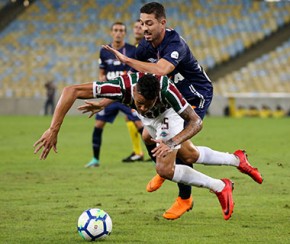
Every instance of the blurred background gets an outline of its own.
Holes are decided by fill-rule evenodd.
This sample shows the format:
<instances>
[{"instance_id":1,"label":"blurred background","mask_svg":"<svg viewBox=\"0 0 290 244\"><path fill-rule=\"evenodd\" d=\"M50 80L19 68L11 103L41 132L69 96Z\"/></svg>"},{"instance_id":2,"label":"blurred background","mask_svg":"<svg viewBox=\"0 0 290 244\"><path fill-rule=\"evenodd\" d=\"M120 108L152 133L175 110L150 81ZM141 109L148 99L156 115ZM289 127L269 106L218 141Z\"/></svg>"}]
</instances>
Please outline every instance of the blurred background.
<instances>
[{"instance_id":1,"label":"blurred background","mask_svg":"<svg viewBox=\"0 0 290 244\"><path fill-rule=\"evenodd\" d=\"M188 0L170 1L158 1L166 7L168 26L177 30L188 43L194 55L204 68L214 84L215 96L209 111L210 116L228 116L241 117L245 116L262 117L282 117L289 116L290 106L290 1L212 0ZM40 115L44 114L44 104L47 95L45 85L50 80L56 87L56 101L64 86L77 83L89 82L98 78L98 64L99 52L101 45L111 42L110 31L111 24L116 21L123 21L127 26L127 42L133 43L133 24L139 17L139 8L148 1L130 0L109 1L105 0L0 0L0 114ZM77 110L71 109L70 114L77 114Z\"/></svg>"}]
</instances>

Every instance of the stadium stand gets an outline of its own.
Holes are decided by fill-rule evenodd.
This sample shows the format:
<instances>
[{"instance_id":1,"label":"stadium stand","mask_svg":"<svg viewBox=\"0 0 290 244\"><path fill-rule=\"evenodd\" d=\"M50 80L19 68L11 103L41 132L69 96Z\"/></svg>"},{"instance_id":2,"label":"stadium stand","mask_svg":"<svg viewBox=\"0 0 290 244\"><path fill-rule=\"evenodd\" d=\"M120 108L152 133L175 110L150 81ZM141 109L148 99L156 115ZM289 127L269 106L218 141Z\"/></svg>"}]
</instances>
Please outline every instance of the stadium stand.
<instances>
[{"instance_id":1,"label":"stadium stand","mask_svg":"<svg viewBox=\"0 0 290 244\"><path fill-rule=\"evenodd\" d=\"M290 37L289 40L282 45L271 52L266 54L247 64L248 65L239 70L226 75L215 83L215 90L217 94L241 92L246 93L257 93L262 91L265 92L290 92Z\"/></svg>"},{"instance_id":2,"label":"stadium stand","mask_svg":"<svg viewBox=\"0 0 290 244\"><path fill-rule=\"evenodd\" d=\"M0 32L0 55L1 59L0 72L0 98L41 98L45 97L44 83L48 80L54 80L59 92L66 85L78 82L85 82L93 80L97 77L98 67L98 57L100 46L110 40L108 28L115 20L122 20L128 27L128 36L132 36L130 28L139 16L139 8L145 1L122 0L118 1L94 0L66 0L62 1L54 0L36 0L15 20ZM201 64L207 69L213 69L218 65L240 55L252 46L271 35L280 28L290 22L290 1L273 2L259 1L202 0L196 1L182 0L177 2L161 0L167 11L168 26L176 29L186 40ZM272 52L261 57L239 70L227 75L216 82L216 92L220 94L225 91L269 91L277 83L276 89L290 92L289 83L289 53L289 44L285 44ZM266 75L264 68L269 66L267 72L275 72L275 79L270 75ZM133 36L126 41L133 42Z\"/></svg>"}]
</instances>

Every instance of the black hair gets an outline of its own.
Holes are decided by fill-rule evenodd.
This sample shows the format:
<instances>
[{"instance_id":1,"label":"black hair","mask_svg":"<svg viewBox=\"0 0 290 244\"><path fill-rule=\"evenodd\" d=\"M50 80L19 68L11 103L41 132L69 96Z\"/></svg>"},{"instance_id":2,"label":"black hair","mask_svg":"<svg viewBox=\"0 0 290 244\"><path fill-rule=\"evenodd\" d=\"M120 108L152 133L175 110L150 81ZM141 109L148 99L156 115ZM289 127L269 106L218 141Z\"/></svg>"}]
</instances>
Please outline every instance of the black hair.
<instances>
[{"instance_id":1,"label":"black hair","mask_svg":"<svg viewBox=\"0 0 290 244\"><path fill-rule=\"evenodd\" d=\"M162 18L166 18L166 16L165 9L163 5L157 2L149 2L141 7L140 12L141 13L150 14L154 14L156 19L160 20Z\"/></svg>"},{"instance_id":2,"label":"black hair","mask_svg":"<svg viewBox=\"0 0 290 244\"><path fill-rule=\"evenodd\" d=\"M126 31L126 26L123 22L117 21L118 22L114 22L111 26L111 30L113 30L113 27L116 25L121 25L125 27L125 33Z\"/></svg>"},{"instance_id":3,"label":"black hair","mask_svg":"<svg viewBox=\"0 0 290 244\"><path fill-rule=\"evenodd\" d=\"M152 100L159 96L158 95L160 90L160 82L156 77L151 74L146 74L143 76L138 80L136 88L137 88L137 92L142 95L145 99L150 100Z\"/></svg>"}]
</instances>

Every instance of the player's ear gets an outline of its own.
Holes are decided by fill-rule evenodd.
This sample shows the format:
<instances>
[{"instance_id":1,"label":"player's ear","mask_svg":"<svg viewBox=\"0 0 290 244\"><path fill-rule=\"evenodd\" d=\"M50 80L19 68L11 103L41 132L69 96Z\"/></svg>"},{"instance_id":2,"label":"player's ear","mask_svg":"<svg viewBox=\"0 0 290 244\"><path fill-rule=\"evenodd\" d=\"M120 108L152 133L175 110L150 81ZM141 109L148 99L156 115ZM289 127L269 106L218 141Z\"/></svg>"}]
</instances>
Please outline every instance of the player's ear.
<instances>
[{"instance_id":1,"label":"player's ear","mask_svg":"<svg viewBox=\"0 0 290 244\"><path fill-rule=\"evenodd\" d=\"M167 19L162 19L160 23L164 26L166 26L167 21L165 20Z\"/></svg>"}]
</instances>

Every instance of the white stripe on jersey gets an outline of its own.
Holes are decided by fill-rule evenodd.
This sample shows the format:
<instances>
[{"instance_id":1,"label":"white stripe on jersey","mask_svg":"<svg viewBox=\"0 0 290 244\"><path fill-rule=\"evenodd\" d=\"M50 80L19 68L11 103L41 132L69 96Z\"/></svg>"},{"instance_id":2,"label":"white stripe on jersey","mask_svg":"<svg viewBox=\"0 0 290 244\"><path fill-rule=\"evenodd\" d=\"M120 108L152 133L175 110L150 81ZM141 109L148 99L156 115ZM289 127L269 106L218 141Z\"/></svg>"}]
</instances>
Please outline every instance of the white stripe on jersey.
<instances>
[{"instance_id":1,"label":"white stripe on jersey","mask_svg":"<svg viewBox=\"0 0 290 244\"><path fill-rule=\"evenodd\" d=\"M98 84L95 82L93 83L96 83L96 87L97 91L95 95L99 97L115 97L120 96L122 97L123 95L121 91L120 85L118 84L111 84L113 83L108 84L106 83L102 84ZM102 92L102 87L105 87L106 86L120 88L120 92L118 94L117 92L111 93L106 93ZM95 92L95 89L94 90Z\"/></svg>"},{"instance_id":2,"label":"white stripe on jersey","mask_svg":"<svg viewBox=\"0 0 290 244\"><path fill-rule=\"evenodd\" d=\"M97 84L94 80L93 85L93 97L96 98L97 97L96 86L97 88Z\"/></svg>"},{"instance_id":3,"label":"white stripe on jersey","mask_svg":"<svg viewBox=\"0 0 290 244\"><path fill-rule=\"evenodd\" d=\"M170 94L174 96L176 101L178 102L180 108L182 108L176 113L180 114L185 110L188 105L187 101L185 106L183 106L178 96L176 96L176 94L169 89L167 90L171 93Z\"/></svg>"}]
</instances>

